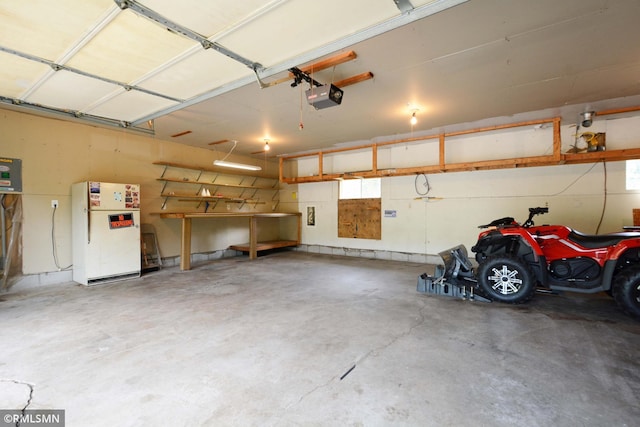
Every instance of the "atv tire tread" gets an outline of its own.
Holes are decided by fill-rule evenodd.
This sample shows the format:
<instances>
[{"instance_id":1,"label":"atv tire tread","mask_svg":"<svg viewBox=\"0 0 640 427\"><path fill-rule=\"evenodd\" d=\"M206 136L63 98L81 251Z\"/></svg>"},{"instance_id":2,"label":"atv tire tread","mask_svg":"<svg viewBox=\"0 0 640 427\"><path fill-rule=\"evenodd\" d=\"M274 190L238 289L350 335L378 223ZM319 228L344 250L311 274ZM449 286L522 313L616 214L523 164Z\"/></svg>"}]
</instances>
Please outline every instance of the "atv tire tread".
<instances>
[{"instance_id":1,"label":"atv tire tread","mask_svg":"<svg viewBox=\"0 0 640 427\"><path fill-rule=\"evenodd\" d=\"M486 294L491 300L509 304L522 304L530 300L535 293L536 287L536 281L534 273L530 266L518 257L510 255L504 255L488 256L479 266L477 271L478 283L484 294ZM490 272L496 264L509 265L516 268L522 280L522 289L514 296L504 296L493 289L491 283L488 282L487 278Z\"/></svg>"},{"instance_id":2,"label":"atv tire tread","mask_svg":"<svg viewBox=\"0 0 640 427\"><path fill-rule=\"evenodd\" d=\"M615 277L612 286L612 291L614 299L621 310L626 314L640 319L640 301L638 300L640 291L640 266L633 266L624 270Z\"/></svg>"}]
</instances>

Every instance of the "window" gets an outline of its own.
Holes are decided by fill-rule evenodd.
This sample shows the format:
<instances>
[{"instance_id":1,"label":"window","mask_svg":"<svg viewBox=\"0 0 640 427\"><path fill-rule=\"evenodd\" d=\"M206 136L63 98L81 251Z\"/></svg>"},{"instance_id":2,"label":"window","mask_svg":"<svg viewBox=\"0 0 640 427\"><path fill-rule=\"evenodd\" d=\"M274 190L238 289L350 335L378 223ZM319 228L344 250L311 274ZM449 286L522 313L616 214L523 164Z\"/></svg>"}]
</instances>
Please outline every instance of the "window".
<instances>
[{"instance_id":1,"label":"window","mask_svg":"<svg viewBox=\"0 0 640 427\"><path fill-rule=\"evenodd\" d=\"M381 178L372 178L370 179L353 179L340 181L339 189L338 212L338 237L350 238L381 239Z\"/></svg>"},{"instance_id":2,"label":"window","mask_svg":"<svg viewBox=\"0 0 640 427\"><path fill-rule=\"evenodd\" d=\"M340 181L339 190L339 199L346 199L381 198L381 178L371 178L369 179L353 179Z\"/></svg>"},{"instance_id":3,"label":"window","mask_svg":"<svg viewBox=\"0 0 640 427\"><path fill-rule=\"evenodd\" d=\"M640 190L640 160L626 160L626 190Z\"/></svg>"}]
</instances>

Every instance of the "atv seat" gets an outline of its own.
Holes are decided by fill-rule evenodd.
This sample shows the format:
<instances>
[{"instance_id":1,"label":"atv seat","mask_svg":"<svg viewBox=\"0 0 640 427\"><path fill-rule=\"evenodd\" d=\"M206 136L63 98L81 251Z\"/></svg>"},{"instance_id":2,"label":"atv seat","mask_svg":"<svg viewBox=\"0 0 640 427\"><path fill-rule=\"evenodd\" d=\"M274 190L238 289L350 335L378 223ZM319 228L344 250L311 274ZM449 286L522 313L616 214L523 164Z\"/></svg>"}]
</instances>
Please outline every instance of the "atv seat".
<instances>
[{"instance_id":1,"label":"atv seat","mask_svg":"<svg viewBox=\"0 0 640 427\"><path fill-rule=\"evenodd\" d=\"M622 240L633 238L640 238L640 232L624 232L601 235L586 235L572 229L568 236L569 240L586 248L594 249L617 245Z\"/></svg>"}]
</instances>

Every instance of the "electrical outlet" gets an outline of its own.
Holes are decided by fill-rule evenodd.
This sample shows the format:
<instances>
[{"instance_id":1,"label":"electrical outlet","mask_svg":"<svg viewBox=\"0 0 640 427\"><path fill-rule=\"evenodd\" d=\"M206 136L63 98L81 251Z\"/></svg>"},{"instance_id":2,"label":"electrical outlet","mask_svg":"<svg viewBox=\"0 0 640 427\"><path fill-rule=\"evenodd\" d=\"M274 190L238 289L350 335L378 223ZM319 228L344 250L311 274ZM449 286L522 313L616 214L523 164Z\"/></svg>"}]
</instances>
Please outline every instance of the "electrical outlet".
<instances>
[{"instance_id":1,"label":"electrical outlet","mask_svg":"<svg viewBox=\"0 0 640 427\"><path fill-rule=\"evenodd\" d=\"M56 208L58 207L58 200L51 200L51 207L55 209Z\"/></svg>"}]
</instances>

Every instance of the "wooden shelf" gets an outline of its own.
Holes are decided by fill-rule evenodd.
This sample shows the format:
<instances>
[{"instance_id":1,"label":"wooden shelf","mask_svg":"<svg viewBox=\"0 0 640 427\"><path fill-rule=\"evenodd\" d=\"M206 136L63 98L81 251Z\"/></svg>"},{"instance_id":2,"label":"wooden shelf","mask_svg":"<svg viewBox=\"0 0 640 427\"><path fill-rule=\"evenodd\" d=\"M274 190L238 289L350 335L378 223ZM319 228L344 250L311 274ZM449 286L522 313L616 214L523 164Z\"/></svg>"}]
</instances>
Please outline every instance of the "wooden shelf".
<instances>
[{"instance_id":1,"label":"wooden shelf","mask_svg":"<svg viewBox=\"0 0 640 427\"><path fill-rule=\"evenodd\" d=\"M236 184L218 183L214 181L212 182L183 179L171 178L157 178L158 181L178 183L189 184L196 184L201 185L221 187L236 188L256 189L267 190L275 190L279 188L272 186L262 186L250 185Z\"/></svg>"},{"instance_id":2,"label":"wooden shelf","mask_svg":"<svg viewBox=\"0 0 640 427\"><path fill-rule=\"evenodd\" d=\"M179 201L193 201L206 202L215 201L213 202L223 201L229 203L237 203L260 204L265 204L266 202L253 199L234 198L219 196L221 197L213 196L196 196L192 197L178 198Z\"/></svg>"},{"instance_id":3,"label":"wooden shelf","mask_svg":"<svg viewBox=\"0 0 640 427\"><path fill-rule=\"evenodd\" d=\"M277 177L260 174L242 173L214 168L206 168L170 162L157 161L152 164L165 167L162 175L156 180L164 183L160 193L163 200L161 209L165 209L170 198L183 202L197 202L196 211L203 205L206 213L209 209L214 210L219 202L232 203L246 204L255 205L267 203L266 199L262 200L261 195L265 196L264 192L269 192L268 201L276 203L273 208L276 209L279 201L277 197L279 190ZM171 191L178 185L198 186L197 191L189 192L184 190L177 193ZM174 168L190 171L186 176L181 176L181 172L176 171L168 173L169 170ZM201 192L205 191L214 195L203 196ZM223 182L227 180L240 182ZM265 185L272 181L271 185ZM232 189L238 189L235 193ZM172 176L165 176L166 173Z\"/></svg>"},{"instance_id":4,"label":"wooden shelf","mask_svg":"<svg viewBox=\"0 0 640 427\"><path fill-rule=\"evenodd\" d=\"M440 173L498 169L546 166L585 163L592 163L602 161L619 161L640 158L640 148L633 148L580 153L561 153L560 126L560 117L552 118L453 132L425 136L405 138L373 144L368 144L327 150L280 157L280 182L291 184L328 181L339 179L348 179L356 177L367 178L401 176L420 174ZM447 163L445 154L446 142L447 138L470 134L545 124L553 124L553 152L548 155L492 160L481 160L459 163ZM426 143L430 140L438 140L439 146L439 158L437 163L414 167L402 167L378 168L378 150L383 147L409 143ZM357 172L337 172L325 173L323 166L323 160L325 155L354 151L371 150L371 169ZM318 162L317 174L310 176L284 176L284 166L286 162L309 157L316 157ZM598 113L598 115L618 113L618 109L611 112Z\"/></svg>"},{"instance_id":5,"label":"wooden shelf","mask_svg":"<svg viewBox=\"0 0 640 427\"><path fill-rule=\"evenodd\" d=\"M272 241L258 242L256 245L256 251L258 252L273 249L287 247L293 247L298 246L299 243L297 241L287 240L276 240ZM231 245L230 248L231 249L243 252L250 252L250 243L243 243L245 244Z\"/></svg>"},{"instance_id":6,"label":"wooden shelf","mask_svg":"<svg viewBox=\"0 0 640 427\"><path fill-rule=\"evenodd\" d=\"M262 202L258 199L237 197L217 196L192 196L181 194L162 194L161 197L169 197L177 199L181 202L190 202L194 201L203 202L209 202L213 201L215 202L222 201L230 203L248 203L255 204L257 203L262 205L267 202Z\"/></svg>"},{"instance_id":7,"label":"wooden shelf","mask_svg":"<svg viewBox=\"0 0 640 427\"><path fill-rule=\"evenodd\" d=\"M258 251L284 247L298 246L301 241L301 218L302 216L300 212L232 212L208 213L196 212L176 212L172 213L160 213L161 218L166 219L179 219L182 221L181 232L181 247L180 264L181 270L189 270L191 267L191 243L192 219L246 218L249 220L249 229L250 243L230 246L233 249L245 252L249 252L250 259L256 259ZM261 242L257 241L258 228L257 227L257 220L262 218L295 218L297 225L296 229L297 233L297 240L280 240Z\"/></svg>"},{"instance_id":8,"label":"wooden shelf","mask_svg":"<svg viewBox=\"0 0 640 427\"><path fill-rule=\"evenodd\" d=\"M210 167L200 167L192 165L188 165L179 163L158 161L152 163L155 165L177 168L199 171L204 172L209 172L218 173L226 175L232 175L249 176L261 178L272 179L278 179L278 176L269 175L265 173L237 172L226 168Z\"/></svg>"}]
</instances>

